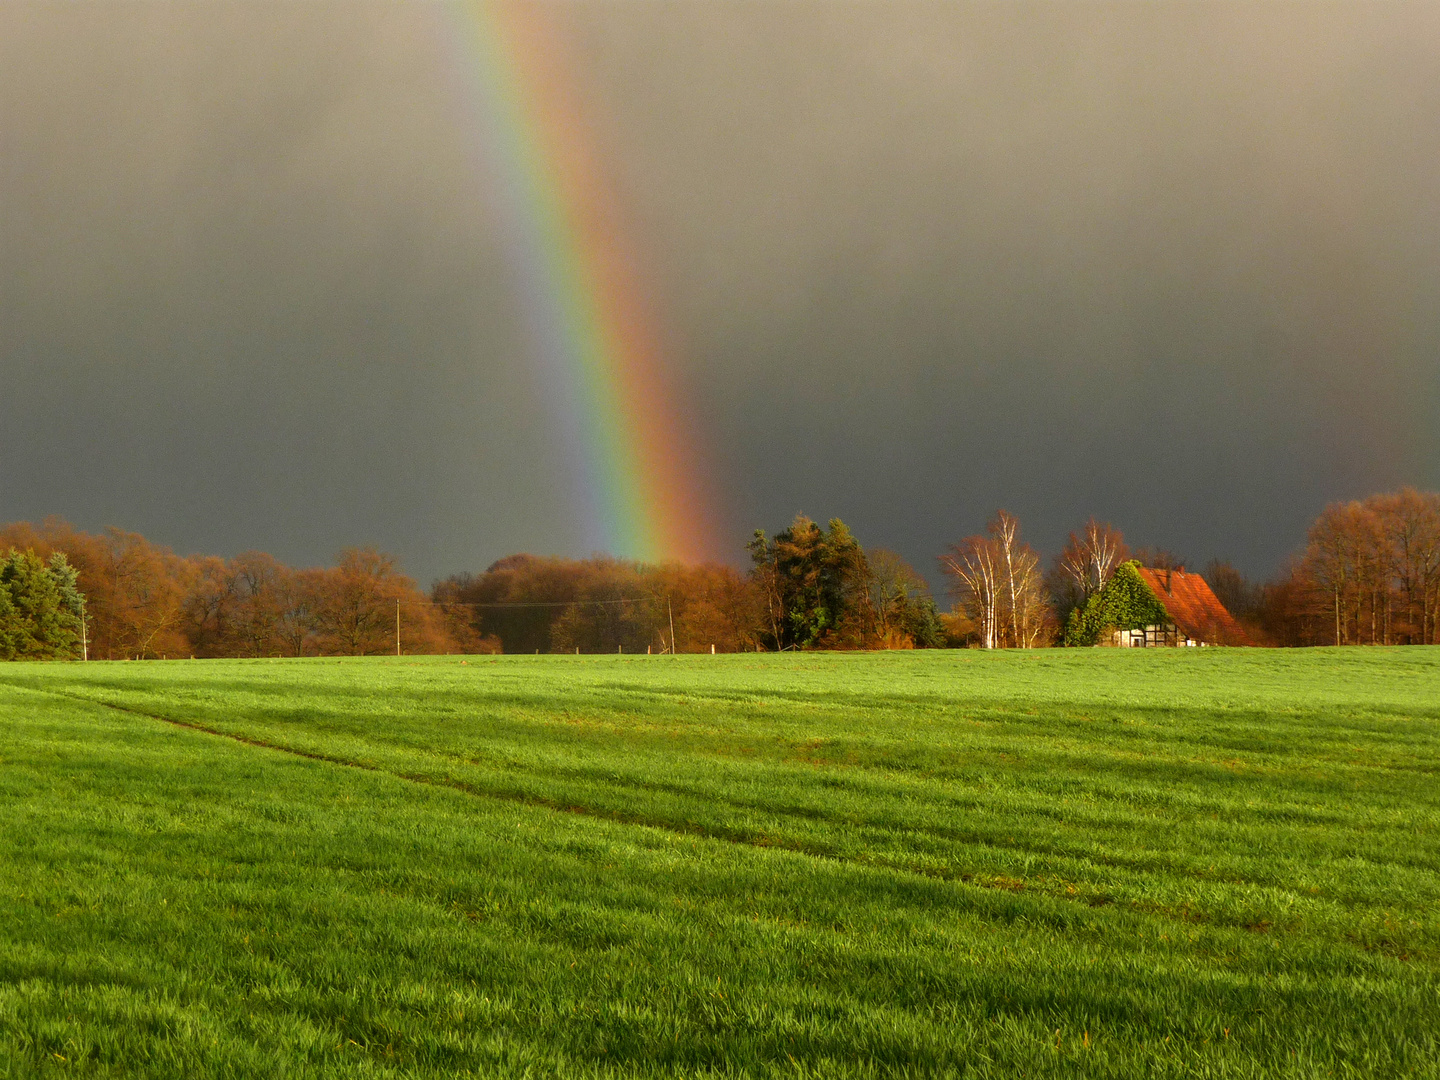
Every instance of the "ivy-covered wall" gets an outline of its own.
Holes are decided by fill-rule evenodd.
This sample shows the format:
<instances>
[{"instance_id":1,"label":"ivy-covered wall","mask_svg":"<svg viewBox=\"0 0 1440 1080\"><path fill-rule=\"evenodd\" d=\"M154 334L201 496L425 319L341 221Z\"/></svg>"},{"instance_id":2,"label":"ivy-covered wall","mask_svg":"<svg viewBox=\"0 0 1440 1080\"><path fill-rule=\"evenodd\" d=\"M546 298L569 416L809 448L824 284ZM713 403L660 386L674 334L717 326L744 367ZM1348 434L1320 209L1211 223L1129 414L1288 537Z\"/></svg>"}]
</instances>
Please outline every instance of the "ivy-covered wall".
<instances>
[{"instance_id":1,"label":"ivy-covered wall","mask_svg":"<svg viewBox=\"0 0 1440 1080\"><path fill-rule=\"evenodd\" d=\"M1066 626L1064 640L1065 646L1094 646L1111 631L1135 629L1151 625L1168 623L1172 620L1163 605L1138 572L1139 563L1133 560L1120 565L1104 588L1090 596L1084 605L1073 610Z\"/></svg>"}]
</instances>

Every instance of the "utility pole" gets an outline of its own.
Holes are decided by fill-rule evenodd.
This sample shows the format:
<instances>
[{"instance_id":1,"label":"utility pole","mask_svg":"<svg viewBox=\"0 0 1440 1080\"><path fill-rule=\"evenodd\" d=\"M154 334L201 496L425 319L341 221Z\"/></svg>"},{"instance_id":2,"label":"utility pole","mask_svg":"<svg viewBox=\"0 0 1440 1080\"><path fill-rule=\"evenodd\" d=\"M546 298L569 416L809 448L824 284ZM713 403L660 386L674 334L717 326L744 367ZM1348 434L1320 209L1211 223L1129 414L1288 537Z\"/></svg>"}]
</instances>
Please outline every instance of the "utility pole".
<instances>
[{"instance_id":1,"label":"utility pole","mask_svg":"<svg viewBox=\"0 0 1440 1080\"><path fill-rule=\"evenodd\" d=\"M397 657L401 656L400 619L400 601L397 597L396 602L396 620L395 624L396 642L396 653Z\"/></svg>"},{"instance_id":2,"label":"utility pole","mask_svg":"<svg viewBox=\"0 0 1440 1080\"><path fill-rule=\"evenodd\" d=\"M671 599L667 595L667 612L671 637L671 652L672 656L677 655L673 619L673 610L671 604Z\"/></svg>"}]
</instances>

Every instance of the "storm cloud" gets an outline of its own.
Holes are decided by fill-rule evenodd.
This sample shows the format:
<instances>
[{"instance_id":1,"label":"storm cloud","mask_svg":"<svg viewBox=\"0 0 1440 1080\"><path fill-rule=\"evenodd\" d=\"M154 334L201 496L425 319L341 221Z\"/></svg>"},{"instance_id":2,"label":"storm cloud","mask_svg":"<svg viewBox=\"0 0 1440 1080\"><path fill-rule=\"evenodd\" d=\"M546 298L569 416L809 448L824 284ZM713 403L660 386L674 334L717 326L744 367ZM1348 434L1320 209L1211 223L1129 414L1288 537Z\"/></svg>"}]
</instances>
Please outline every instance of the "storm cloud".
<instances>
[{"instance_id":1,"label":"storm cloud","mask_svg":"<svg viewBox=\"0 0 1440 1080\"><path fill-rule=\"evenodd\" d=\"M1440 8L1433 4L766 2L545 4L634 240L686 415L721 503L716 555L735 560L750 529L780 527L797 511L845 518L866 545L894 547L928 572L938 551L1005 505L1044 550L1094 512L1131 538L1269 574L1326 501L1408 484L1440 487ZM346 543L396 550L422 581L519 550L583 555L551 417L496 224L453 10L429 4L28 4L4 2L0 25L0 521L60 514L87 528L116 524L188 552L264 548L293 563L324 562Z\"/></svg>"}]
</instances>

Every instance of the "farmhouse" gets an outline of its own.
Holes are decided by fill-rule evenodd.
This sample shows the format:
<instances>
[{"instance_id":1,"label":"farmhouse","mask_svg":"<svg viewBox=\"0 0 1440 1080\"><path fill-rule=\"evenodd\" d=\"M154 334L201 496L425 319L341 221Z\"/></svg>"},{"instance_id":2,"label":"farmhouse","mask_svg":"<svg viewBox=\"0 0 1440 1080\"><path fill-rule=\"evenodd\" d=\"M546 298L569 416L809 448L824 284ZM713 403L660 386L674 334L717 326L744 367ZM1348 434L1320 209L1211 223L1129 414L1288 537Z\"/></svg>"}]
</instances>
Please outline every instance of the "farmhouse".
<instances>
[{"instance_id":1,"label":"farmhouse","mask_svg":"<svg viewBox=\"0 0 1440 1080\"><path fill-rule=\"evenodd\" d=\"M1185 572L1184 568L1159 569L1136 566L1136 571L1169 616L1168 622L1114 631L1113 644L1122 647L1241 645L1249 643L1243 630L1199 574Z\"/></svg>"}]
</instances>

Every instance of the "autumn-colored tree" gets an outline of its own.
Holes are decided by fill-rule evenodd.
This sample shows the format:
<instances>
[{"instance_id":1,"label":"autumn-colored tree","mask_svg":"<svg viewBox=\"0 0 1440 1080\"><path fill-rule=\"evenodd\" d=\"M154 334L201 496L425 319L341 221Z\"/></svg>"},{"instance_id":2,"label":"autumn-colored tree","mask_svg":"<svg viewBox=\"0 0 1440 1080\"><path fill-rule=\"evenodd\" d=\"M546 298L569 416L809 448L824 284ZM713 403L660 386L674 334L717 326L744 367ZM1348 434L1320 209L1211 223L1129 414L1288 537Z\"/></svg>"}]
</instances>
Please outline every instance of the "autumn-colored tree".
<instances>
[{"instance_id":1,"label":"autumn-colored tree","mask_svg":"<svg viewBox=\"0 0 1440 1080\"><path fill-rule=\"evenodd\" d=\"M182 602L180 632L188 644L189 654L201 657L218 657L235 655L238 645L232 619L234 604L233 580L225 561L216 556L196 556L186 560L188 587Z\"/></svg>"},{"instance_id":2,"label":"autumn-colored tree","mask_svg":"<svg viewBox=\"0 0 1440 1080\"><path fill-rule=\"evenodd\" d=\"M1378 525L1372 512L1356 500L1346 504L1336 503L1327 507L1309 530L1307 548L1301 568L1317 591L1329 597L1333 617L1334 645L1348 644L1360 640L1361 611L1366 594L1370 592L1369 576L1377 553Z\"/></svg>"},{"instance_id":3,"label":"autumn-colored tree","mask_svg":"<svg viewBox=\"0 0 1440 1080\"><path fill-rule=\"evenodd\" d=\"M437 621L448 645L447 650L464 654L499 654L502 650L500 638L483 634L476 617L476 610L462 599L457 579L453 578L434 583L430 596L432 617ZM473 580L467 573L463 578Z\"/></svg>"},{"instance_id":4,"label":"autumn-colored tree","mask_svg":"<svg viewBox=\"0 0 1440 1080\"><path fill-rule=\"evenodd\" d=\"M276 609L275 633L280 643L280 649L285 655L298 657L319 651L318 642L320 631L319 614L328 576L327 571L317 568L294 570L287 568L277 578L275 583Z\"/></svg>"},{"instance_id":5,"label":"autumn-colored tree","mask_svg":"<svg viewBox=\"0 0 1440 1080\"><path fill-rule=\"evenodd\" d=\"M396 629L400 603L414 595L414 581L400 573L395 557L368 547L344 549L336 568L325 571L320 579L313 614L323 652L345 655L393 654L396 650Z\"/></svg>"},{"instance_id":6,"label":"autumn-colored tree","mask_svg":"<svg viewBox=\"0 0 1440 1080\"><path fill-rule=\"evenodd\" d=\"M347 550L336 569L291 569L263 552L246 552L227 561L213 556L181 557L137 534L109 528L99 535L87 534L54 517L37 526L23 522L0 527L0 550L17 547L66 563L71 587L87 596L89 653L92 658L301 655L325 652L384 652L394 648L396 600L400 609L402 646L405 652L448 652L480 643L461 620L453 626L445 611L432 605L398 569L396 558L368 549Z\"/></svg>"},{"instance_id":7,"label":"autumn-colored tree","mask_svg":"<svg viewBox=\"0 0 1440 1080\"><path fill-rule=\"evenodd\" d=\"M266 656L282 649L281 634L284 580L290 571L269 554L254 550L244 552L230 560L226 567L227 592L231 602L229 616L231 633L235 651L254 657Z\"/></svg>"},{"instance_id":8,"label":"autumn-colored tree","mask_svg":"<svg viewBox=\"0 0 1440 1080\"><path fill-rule=\"evenodd\" d=\"M279 602L278 633L296 652L311 648L324 655L369 655L395 653L418 654L456 652L457 644L446 631L446 618L442 610L416 589L414 581L400 571L398 558L370 547L344 549L335 568L281 576L276 586Z\"/></svg>"},{"instance_id":9,"label":"autumn-colored tree","mask_svg":"<svg viewBox=\"0 0 1440 1080\"><path fill-rule=\"evenodd\" d=\"M670 652L738 651L755 648L756 600L748 582L732 568L720 566L649 565L601 556L578 560L518 555L499 560L482 575L458 574L432 587L432 601L454 617L466 617L487 648L503 647L505 652Z\"/></svg>"},{"instance_id":10,"label":"autumn-colored tree","mask_svg":"<svg viewBox=\"0 0 1440 1080\"><path fill-rule=\"evenodd\" d=\"M654 608L657 617L666 616L661 633L668 633L668 623L673 614L675 639L674 646L679 652L709 652L712 646L721 652L753 651L759 642L756 630L764 621L757 595L746 578L732 567L715 565L684 566L669 564L657 569L648 584L653 593L665 595L668 605L663 614L657 602Z\"/></svg>"},{"instance_id":11,"label":"autumn-colored tree","mask_svg":"<svg viewBox=\"0 0 1440 1080\"><path fill-rule=\"evenodd\" d=\"M1284 587L1285 611L1271 616L1281 624L1279 637L1299 643L1372 644L1436 642L1440 605L1440 495L1409 489L1327 506L1310 528L1303 556L1292 566ZM1326 627L1320 632L1317 616L1324 612Z\"/></svg>"},{"instance_id":12,"label":"autumn-colored tree","mask_svg":"<svg viewBox=\"0 0 1440 1080\"><path fill-rule=\"evenodd\" d=\"M431 595L437 602L470 607L473 628L483 637L498 639L505 653L552 652L552 629L561 612L580 596L582 574L577 561L516 554L496 561L482 575L458 574L437 585Z\"/></svg>"},{"instance_id":13,"label":"autumn-colored tree","mask_svg":"<svg viewBox=\"0 0 1440 1080\"><path fill-rule=\"evenodd\" d=\"M1440 611L1440 493L1422 493L1410 486L1398 492L1375 496L1370 500L1379 522L1381 538L1386 550L1395 593L1394 618L1387 604L1387 639L1409 643L1433 643L1438 640L1436 618Z\"/></svg>"},{"instance_id":14,"label":"autumn-colored tree","mask_svg":"<svg viewBox=\"0 0 1440 1080\"><path fill-rule=\"evenodd\" d=\"M959 648L974 647L981 644L979 628L963 606L954 606L949 612L939 613L938 618L943 636L942 647Z\"/></svg>"},{"instance_id":15,"label":"autumn-colored tree","mask_svg":"<svg viewBox=\"0 0 1440 1080\"><path fill-rule=\"evenodd\" d=\"M781 648L786 632L785 602L782 579L774 551L763 530L757 529L746 547L753 561L750 576L752 587L760 599L758 624L760 639L773 648Z\"/></svg>"},{"instance_id":16,"label":"autumn-colored tree","mask_svg":"<svg viewBox=\"0 0 1440 1080\"><path fill-rule=\"evenodd\" d=\"M665 598L653 592L646 568L638 564L605 558L596 558L582 562L578 568L576 593L571 603L561 610L551 630L552 649L559 652L643 652L660 644L666 639Z\"/></svg>"},{"instance_id":17,"label":"autumn-colored tree","mask_svg":"<svg viewBox=\"0 0 1440 1080\"><path fill-rule=\"evenodd\" d=\"M1310 645L1328 642L1331 624L1327 612L1315 603L1314 589L1300 566L1301 561L1298 557L1291 560L1279 578L1263 586L1263 600L1256 617L1260 631L1255 638L1270 644L1289 647Z\"/></svg>"},{"instance_id":18,"label":"autumn-colored tree","mask_svg":"<svg viewBox=\"0 0 1440 1080\"><path fill-rule=\"evenodd\" d=\"M108 527L102 535L99 573L90 583L96 627L96 644L108 658L137 658L190 655L190 642L184 631L185 603L199 580L201 569L174 554L170 549L153 544L139 534Z\"/></svg>"}]
</instances>

